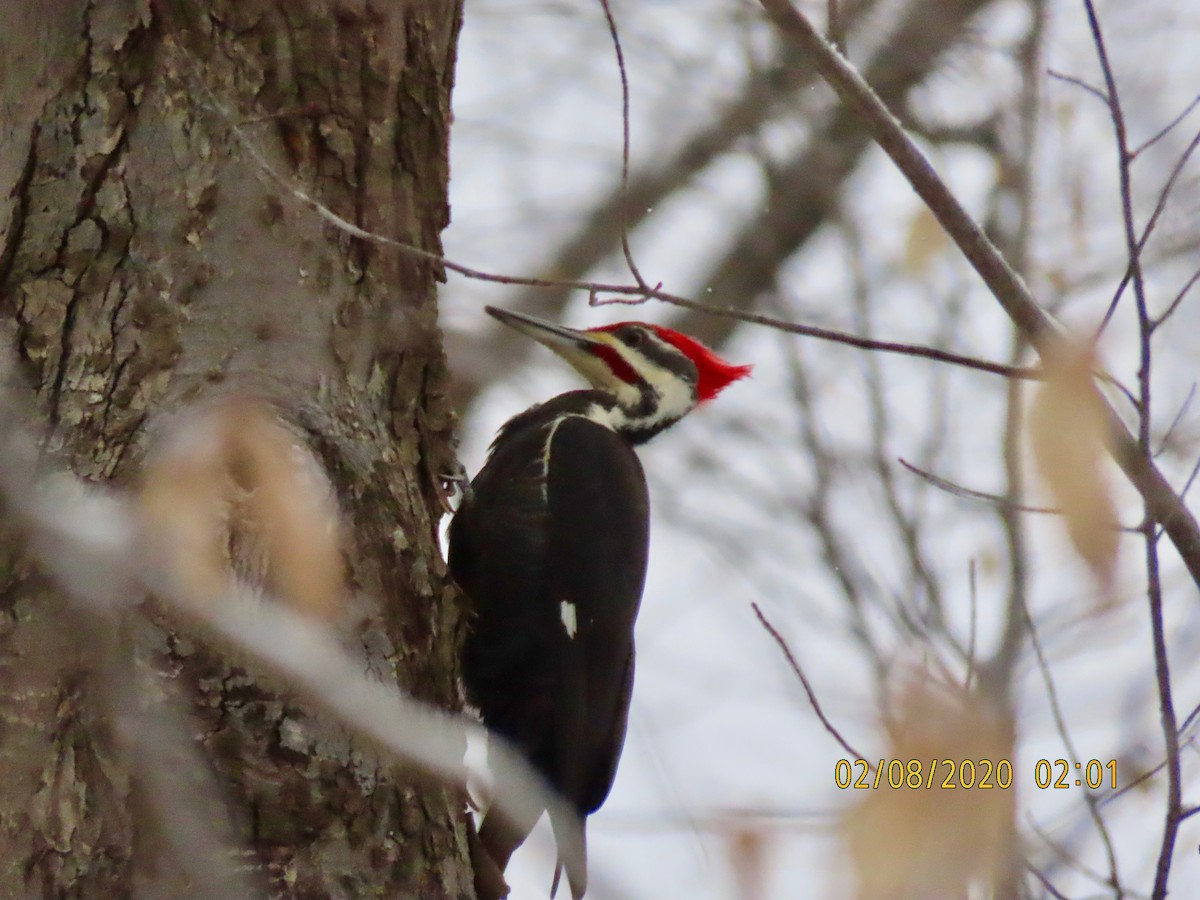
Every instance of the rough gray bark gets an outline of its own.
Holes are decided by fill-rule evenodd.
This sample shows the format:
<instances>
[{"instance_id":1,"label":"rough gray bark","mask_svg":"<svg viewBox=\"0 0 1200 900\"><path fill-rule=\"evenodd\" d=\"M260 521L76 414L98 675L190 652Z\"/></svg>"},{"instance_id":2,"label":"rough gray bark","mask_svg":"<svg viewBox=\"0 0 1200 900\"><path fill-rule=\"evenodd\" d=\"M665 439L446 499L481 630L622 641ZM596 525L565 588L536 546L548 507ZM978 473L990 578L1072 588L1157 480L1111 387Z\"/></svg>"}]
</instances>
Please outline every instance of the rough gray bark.
<instances>
[{"instance_id":1,"label":"rough gray bark","mask_svg":"<svg viewBox=\"0 0 1200 900\"><path fill-rule=\"evenodd\" d=\"M338 624L371 673L438 704L455 708L459 612L438 551L439 473L450 470L452 421L436 309L437 268L345 236L264 175L248 146L331 210L359 226L439 253L447 206L449 102L460 2L333 3L326 0L64 0L4 3L0 15L0 322L30 381L50 452L86 479L133 487L157 422L172 412L227 393L265 398L307 437L336 487L349 532L347 567L355 601ZM15 535L5 534L0 551L0 895L102 897L178 893L189 887L139 815L139 776L113 740L94 676L114 644L136 654L140 668L189 698L195 735L231 801L243 867L275 896L470 896L464 809L459 792L406 778L246 669L161 624L149 604L115 636L76 613L27 560Z\"/></svg>"}]
</instances>

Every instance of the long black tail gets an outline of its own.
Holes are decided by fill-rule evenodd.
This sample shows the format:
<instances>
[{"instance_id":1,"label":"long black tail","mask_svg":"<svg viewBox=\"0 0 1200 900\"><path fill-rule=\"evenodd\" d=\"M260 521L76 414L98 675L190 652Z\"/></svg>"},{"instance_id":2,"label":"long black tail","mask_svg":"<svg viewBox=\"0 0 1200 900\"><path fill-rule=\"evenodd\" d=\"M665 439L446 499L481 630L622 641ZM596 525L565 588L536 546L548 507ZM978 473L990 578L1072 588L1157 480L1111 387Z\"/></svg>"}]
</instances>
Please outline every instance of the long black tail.
<instances>
[{"instance_id":1,"label":"long black tail","mask_svg":"<svg viewBox=\"0 0 1200 900\"><path fill-rule=\"evenodd\" d=\"M558 857L550 894L554 898L562 871L565 869L573 900L580 900L586 891L587 883L586 816L581 815L564 819L551 814L551 821L558 850Z\"/></svg>"},{"instance_id":2,"label":"long black tail","mask_svg":"<svg viewBox=\"0 0 1200 900\"><path fill-rule=\"evenodd\" d=\"M509 890L503 874L513 853L526 839L540 815L540 811L531 819L524 822L514 822L494 812L486 815L478 830L478 846L474 855L475 885L479 900L500 900L508 896ZM586 816L556 816L552 814L551 822L558 848L558 857L551 889L551 898L556 894L562 872L565 869L573 900L580 900L586 891L587 883Z\"/></svg>"}]
</instances>

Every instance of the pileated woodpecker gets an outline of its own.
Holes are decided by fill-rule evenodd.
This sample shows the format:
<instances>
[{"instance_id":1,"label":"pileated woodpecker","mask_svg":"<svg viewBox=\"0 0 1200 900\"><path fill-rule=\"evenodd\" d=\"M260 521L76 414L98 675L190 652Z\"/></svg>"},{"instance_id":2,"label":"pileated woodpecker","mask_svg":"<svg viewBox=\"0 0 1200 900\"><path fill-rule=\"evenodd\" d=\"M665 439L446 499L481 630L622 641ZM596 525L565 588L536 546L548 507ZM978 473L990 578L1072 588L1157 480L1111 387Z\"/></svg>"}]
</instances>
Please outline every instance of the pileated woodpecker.
<instances>
[{"instance_id":1,"label":"pileated woodpecker","mask_svg":"<svg viewBox=\"0 0 1200 900\"><path fill-rule=\"evenodd\" d=\"M475 618L463 650L463 674L468 697L491 730L509 739L579 815L579 825L551 820L561 849L566 828L577 827L607 799L624 741L634 672L634 626L644 585L648 547L648 495L642 468L633 448L660 433L751 369L728 363L694 339L657 325L629 322L580 331L518 313L487 307L488 314L549 347L579 371L593 387L565 393L515 416L502 427L449 530L449 569L474 606ZM514 823L486 815L479 829L480 844L500 873L536 822ZM566 865L572 895L579 899L586 887L586 853L581 866ZM480 897L506 890L482 889L476 863ZM575 832L576 844L584 848L583 833Z\"/></svg>"}]
</instances>

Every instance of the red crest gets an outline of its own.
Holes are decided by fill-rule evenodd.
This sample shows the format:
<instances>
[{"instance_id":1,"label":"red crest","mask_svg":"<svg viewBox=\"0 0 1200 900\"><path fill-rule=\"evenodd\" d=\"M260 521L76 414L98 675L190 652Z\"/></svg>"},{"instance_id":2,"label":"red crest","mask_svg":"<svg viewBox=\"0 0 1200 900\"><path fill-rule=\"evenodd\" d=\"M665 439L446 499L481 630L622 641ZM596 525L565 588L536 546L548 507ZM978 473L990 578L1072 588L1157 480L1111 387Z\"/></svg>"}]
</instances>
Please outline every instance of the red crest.
<instances>
[{"instance_id":1,"label":"red crest","mask_svg":"<svg viewBox=\"0 0 1200 900\"><path fill-rule=\"evenodd\" d=\"M697 394L700 403L712 399L731 383L750 374L753 367L749 365L736 365L727 361L696 339L666 327L640 322L622 322L590 329L592 331L612 332L625 326L636 325L652 330L663 340L676 348L693 362L698 371ZM636 375L616 353L603 356L616 376L630 382L636 379Z\"/></svg>"}]
</instances>

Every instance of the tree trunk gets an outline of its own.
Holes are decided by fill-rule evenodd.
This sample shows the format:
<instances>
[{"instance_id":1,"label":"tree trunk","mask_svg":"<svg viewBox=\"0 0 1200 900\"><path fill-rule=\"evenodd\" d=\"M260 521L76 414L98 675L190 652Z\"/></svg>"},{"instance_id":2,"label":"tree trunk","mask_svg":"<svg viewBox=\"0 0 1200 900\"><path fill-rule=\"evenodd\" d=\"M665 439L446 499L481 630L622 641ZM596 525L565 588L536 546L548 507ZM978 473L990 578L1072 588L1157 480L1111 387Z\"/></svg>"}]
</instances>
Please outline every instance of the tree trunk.
<instances>
[{"instance_id":1,"label":"tree trunk","mask_svg":"<svg viewBox=\"0 0 1200 900\"><path fill-rule=\"evenodd\" d=\"M0 5L0 320L29 380L48 453L84 479L134 489L158 420L225 394L261 398L308 441L336 488L347 533L346 566L352 597L336 624L371 674L438 705L457 709L458 606L437 547L441 475L452 467L452 422L436 309L438 266L349 235L296 196L293 187L359 228L439 253L447 206L449 101L461 2L300 0L17 0ZM470 897L463 796L458 790L416 781L319 719L257 674L165 626L148 604L113 636L81 614L42 577L11 533L0 544L0 896L186 895L195 886L138 817L139 791L151 790L119 747L92 678L113 639L135 649L138 669L189 698L192 729L227 795L245 872L272 895L307 897Z\"/></svg>"}]
</instances>

